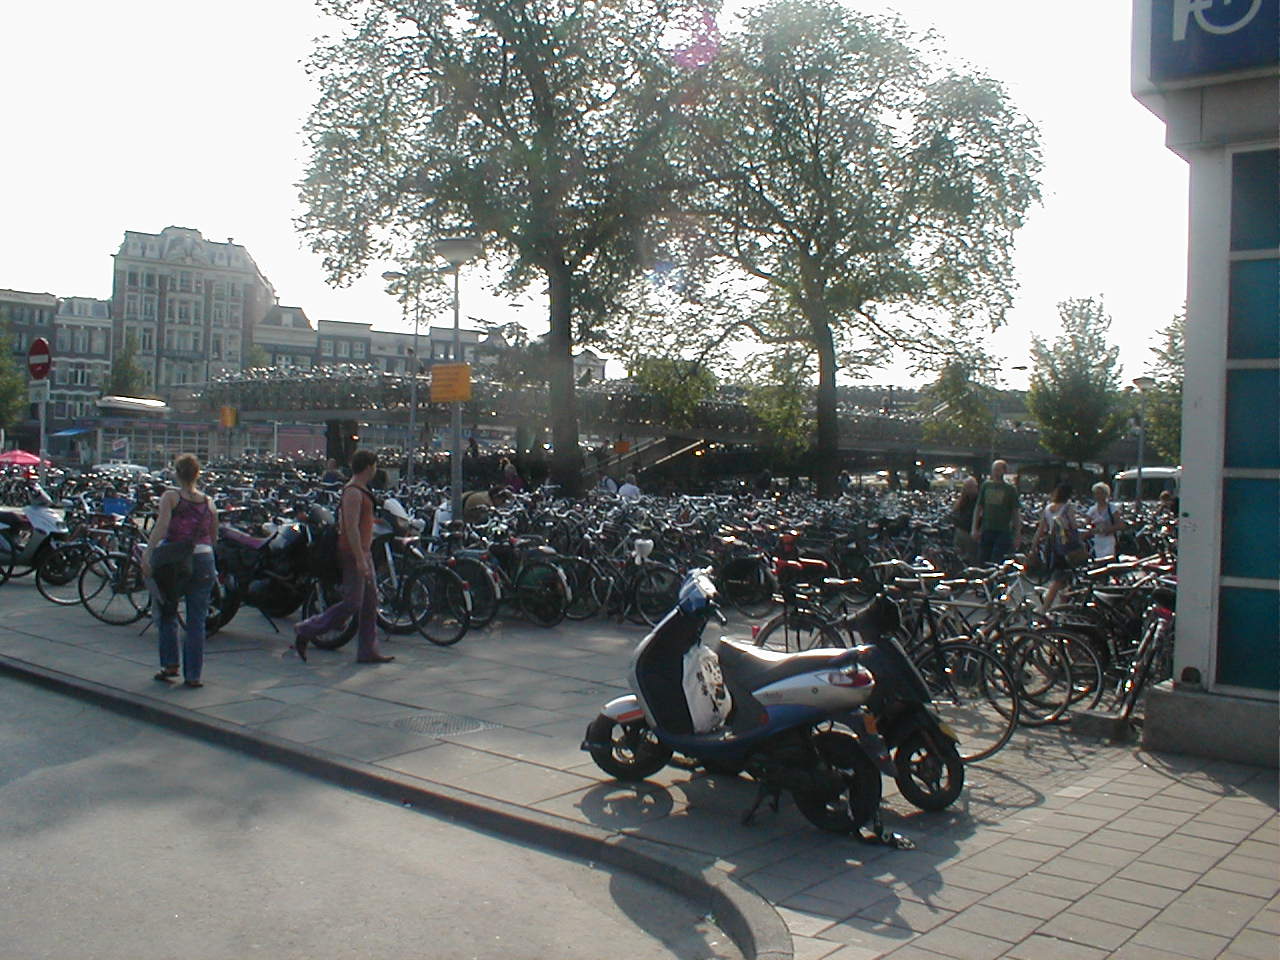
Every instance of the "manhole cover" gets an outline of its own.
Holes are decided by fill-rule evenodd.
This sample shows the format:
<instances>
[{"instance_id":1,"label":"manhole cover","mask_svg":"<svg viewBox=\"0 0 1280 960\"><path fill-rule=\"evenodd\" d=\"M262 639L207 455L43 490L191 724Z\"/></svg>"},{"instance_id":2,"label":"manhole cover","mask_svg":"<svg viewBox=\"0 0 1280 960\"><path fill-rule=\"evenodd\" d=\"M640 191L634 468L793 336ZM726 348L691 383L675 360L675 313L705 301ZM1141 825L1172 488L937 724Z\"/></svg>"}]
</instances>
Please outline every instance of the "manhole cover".
<instances>
[{"instance_id":1,"label":"manhole cover","mask_svg":"<svg viewBox=\"0 0 1280 960\"><path fill-rule=\"evenodd\" d=\"M436 737L451 736L495 728L500 725L465 716L434 712L424 712L388 721L388 725L395 728Z\"/></svg>"}]
</instances>

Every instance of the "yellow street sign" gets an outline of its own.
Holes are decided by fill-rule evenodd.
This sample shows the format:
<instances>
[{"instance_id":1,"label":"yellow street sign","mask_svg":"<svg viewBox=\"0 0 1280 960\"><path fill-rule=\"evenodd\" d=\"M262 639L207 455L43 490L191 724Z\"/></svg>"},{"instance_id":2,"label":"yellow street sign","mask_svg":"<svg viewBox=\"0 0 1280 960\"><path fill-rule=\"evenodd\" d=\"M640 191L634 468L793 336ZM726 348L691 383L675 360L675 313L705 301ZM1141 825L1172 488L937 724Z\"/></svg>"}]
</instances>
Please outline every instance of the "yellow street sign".
<instances>
[{"instance_id":1,"label":"yellow street sign","mask_svg":"<svg viewBox=\"0 0 1280 960\"><path fill-rule=\"evenodd\" d=\"M467 402L471 400L470 364L439 364L431 366L430 375L430 396L432 402Z\"/></svg>"}]
</instances>

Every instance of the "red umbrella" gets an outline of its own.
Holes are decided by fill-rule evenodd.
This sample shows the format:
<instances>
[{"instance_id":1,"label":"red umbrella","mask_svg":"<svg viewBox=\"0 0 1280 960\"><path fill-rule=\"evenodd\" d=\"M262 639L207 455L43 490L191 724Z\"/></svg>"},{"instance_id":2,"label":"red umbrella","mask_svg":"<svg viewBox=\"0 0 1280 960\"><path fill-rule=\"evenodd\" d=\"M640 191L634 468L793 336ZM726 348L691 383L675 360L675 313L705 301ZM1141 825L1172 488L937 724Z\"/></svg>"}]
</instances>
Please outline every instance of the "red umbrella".
<instances>
[{"instance_id":1,"label":"red umbrella","mask_svg":"<svg viewBox=\"0 0 1280 960\"><path fill-rule=\"evenodd\" d=\"M21 450L11 450L0 454L0 464L30 466L40 465L41 461L37 455ZM49 460L44 462L48 464Z\"/></svg>"}]
</instances>

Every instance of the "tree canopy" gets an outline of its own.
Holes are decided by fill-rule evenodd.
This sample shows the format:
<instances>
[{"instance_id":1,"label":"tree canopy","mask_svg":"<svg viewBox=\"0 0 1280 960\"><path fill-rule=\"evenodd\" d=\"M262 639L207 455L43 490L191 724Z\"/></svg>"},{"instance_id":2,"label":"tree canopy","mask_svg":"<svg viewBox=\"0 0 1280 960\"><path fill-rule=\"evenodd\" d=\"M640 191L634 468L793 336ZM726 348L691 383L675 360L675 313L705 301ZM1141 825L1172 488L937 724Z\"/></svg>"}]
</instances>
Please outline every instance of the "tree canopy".
<instances>
[{"instance_id":1,"label":"tree canopy","mask_svg":"<svg viewBox=\"0 0 1280 960\"><path fill-rule=\"evenodd\" d=\"M1160 342L1151 349L1155 359L1148 366L1148 373L1156 382L1154 387L1146 391L1144 398L1146 413L1145 427L1147 440L1155 451L1170 464L1181 464L1181 435L1182 401L1185 355L1185 313L1179 312L1168 325L1159 331Z\"/></svg>"},{"instance_id":2,"label":"tree canopy","mask_svg":"<svg viewBox=\"0 0 1280 960\"><path fill-rule=\"evenodd\" d=\"M325 9L345 24L342 34L316 51L309 65L322 91L306 125L312 161L300 188L306 211L299 222L335 284L349 282L378 257L429 263L432 241L459 232L478 232L508 291L545 283L549 312L550 387L556 480L571 491L581 481L571 352L574 342L590 342L601 319L615 309L626 288L651 263L646 231L653 216L667 207L678 179L671 166L669 145L685 61L669 45L688 15L666 0L455 0L325 0Z\"/></svg>"},{"instance_id":3,"label":"tree canopy","mask_svg":"<svg viewBox=\"0 0 1280 960\"><path fill-rule=\"evenodd\" d=\"M145 395L147 391L146 375L137 360L138 344L136 335L132 332L128 332L121 348L112 361L107 391L110 395L130 397L139 397Z\"/></svg>"},{"instance_id":4,"label":"tree canopy","mask_svg":"<svg viewBox=\"0 0 1280 960\"><path fill-rule=\"evenodd\" d=\"M1097 457L1124 432L1125 419L1119 386L1118 348L1107 341L1111 320L1100 299L1084 298L1063 301L1057 305L1063 333L1051 343L1034 337L1032 349L1033 366L1026 407L1040 430L1040 440L1045 449L1064 460L1080 465Z\"/></svg>"},{"instance_id":5,"label":"tree canopy","mask_svg":"<svg viewBox=\"0 0 1280 960\"><path fill-rule=\"evenodd\" d=\"M797 346L814 354L818 373L816 416L819 489L834 493L837 456L836 378L839 358L876 357L887 347L944 354L958 334L1000 323L1015 288L1011 263L1014 233L1039 195L1040 147L1036 128L1014 108L1002 86L989 78L944 67L929 38L916 37L897 19L863 16L831 0L775 0L747 12L741 32L725 38L720 55L708 66L681 158L703 185L690 207L694 249L750 278L764 292L742 319L766 344Z\"/></svg>"},{"instance_id":6,"label":"tree canopy","mask_svg":"<svg viewBox=\"0 0 1280 960\"><path fill-rule=\"evenodd\" d=\"M990 445L997 427L994 391L989 385L982 383L973 366L964 360L955 359L944 365L933 382L923 390L919 408L925 416L922 432L925 439L947 441L976 446Z\"/></svg>"},{"instance_id":7,"label":"tree canopy","mask_svg":"<svg viewBox=\"0 0 1280 960\"><path fill-rule=\"evenodd\" d=\"M7 327L0 328L0 429L7 429L11 427L26 415L28 405L27 378L12 357L12 340Z\"/></svg>"}]
</instances>

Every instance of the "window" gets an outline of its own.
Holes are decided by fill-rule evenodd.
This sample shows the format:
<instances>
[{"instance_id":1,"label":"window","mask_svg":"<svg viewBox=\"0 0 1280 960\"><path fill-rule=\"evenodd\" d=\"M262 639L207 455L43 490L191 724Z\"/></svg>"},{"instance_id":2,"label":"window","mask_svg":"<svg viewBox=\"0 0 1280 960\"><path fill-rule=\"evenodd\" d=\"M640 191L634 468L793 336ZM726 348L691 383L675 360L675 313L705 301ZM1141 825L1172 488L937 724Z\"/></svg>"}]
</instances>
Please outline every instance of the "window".
<instances>
[{"instance_id":1,"label":"window","mask_svg":"<svg viewBox=\"0 0 1280 960\"><path fill-rule=\"evenodd\" d=\"M96 355L105 355L107 351L106 331L102 330L93 330L91 338L91 352Z\"/></svg>"},{"instance_id":2,"label":"window","mask_svg":"<svg viewBox=\"0 0 1280 960\"><path fill-rule=\"evenodd\" d=\"M191 306L189 301L185 300L181 300L178 304L177 312L178 318L178 322L183 323L189 323L191 319Z\"/></svg>"},{"instance_id":3,"label":"window","mask_svg":"<svg viewBox=\"0 0 1280 960\"><path fill-rule=\"evenodd\" d=\"M144 287L151 289L156 287L156 275L152 272L146 272L143 277L144 281Z\"/></svg>"},{"instance_id":4,"label":"window","mask_svg":"<svg viewBox=\"0 0 1280 960\"><path fill-rule=\"evenodd\" d=\"M210 354L212 359L219 360L222 358L222 338L221 334L213 333L210 338Z\"/></svg>"},{"instance_id":5,"label":"window","mask_svg":"<svg viewBox=\"0 0 1280 960\"><path fill-rule=\"evenodd\" d=\"M192 320L198 324L203 322L203 306L202 302L197 300L192 303Z\"/></svg>"},{"instance_id":6,"label":"window","mask_svg":"<svg viewBox=\"0 0 1280 960\"><path fill-rule=\"evenodd\" d=\"M184 292L190 292L192 289L192 276L190 271L180 271L179 276L179 288Z\"/></svg>"},{"instance_id":7,"label":"window","mask_svg":"<svg viewBox=\"0 0 1280 960\"><path fill-rule=\"evenodd\" d=\"M167 352L176 349L176 331L171 328L165 331L164 348Z\"/></svg>"},{"instance_id":8,"label":"window","mask_svg":"<svg viewBox=\"0 0 1280 960\"><path fill-rule=\"evenodd\" d=\"M142 329L140 339L140 343L139 350L150 353L154 351L154 329L147 327Z\"/></svg>"},{"instance_id":9,"label":"window","mask_svg":"<svg viewBox=\"0 0 1280 960\"><path fill-rule=\"evenodd\" d=\"M352 344L352 356L355 358L364 358L366 355L366 345L362 342L356 342Z\"/></svg>"},{"instance_id":10,"label":"window","mask_svg":"<svg viewBox=\"0 0 1280 960\"><path fill-rule=\"evenodd\" d=\"M88 372L83 364L75 364L72 370L72 383L78 386L84 386L88 385Z\"/></svg>"},{"instance_id":11,"label":"window","mask_svg":"<svg viewBox=\"0 0 1280 960\"><path fill-rule=\"evenodd\" d=\"M175 301L172 297L169 297L166 302L166 319L171 321L175 319L176 310Z\"/></svg>"},{"instance_id":12,"label":"window","mask_svg":"<svg viewBox=\"0 0 1280 960\"><path fill-rule=\"evenodd\" d=\"M222 326L225 316L225 309L222 303L215 302L212 307L212 323L216 326Z\"/></svg>"},{"instance_id":13,"label":"window","mask_svg":"<svg viewBox=\"0 0 1280 960\"><path fill-rule=\"evenodd\" d=\"M226 289L222 280L214 280L212 283L212 293L215 298L223 298L226 294Z\"/></svg>"},{"instance_id":14,"label":"window","mask_svg":"<svg viewBox=\"0 0 1280 960\"><path fill-rule=\"evenodd\" d=\"M80 328L75 331L74 335L75 353L82 354L88 352L88 331L83 328Z\"/></svg>"},{"instance_id":15,"label":"window","mask_svg":"<svg viewBox=\"0 0 1280 960\"><path fill-rule=\"evenodd\" d=\"M142 303L142 318L147 319L154 320L156 315L156 296L144 296Z\"/></svg>"},{"instance_id":16,"label":"window","mask_svg":"<svg viewBox=\"0 0 1280 960\"><path fill-rule=\"evenodd\" d=\"M191 335L191 349L197 353L202 350L202 335L200 331L194 331Z\"/></svg>"},{"instance_id":17,"label":"window","mask_svg":"<svg viewBox=\"0 0 1280 960\"><path fill-rule=\"evenodd\" d=\"M320 353L322 357L332 357L334 354L334 344L332 340L325 339L320 341Z\"/></svg>"},{"instance_id":18,"label":"window","mask_svg":"<svg viewBox=\"0 0 1280 960\"><path fill-rule=\"evenodd\" d=\"M68 380L68 370L65 364L63 365L54 365L54 380L56 384L65 385Z\"/></svg>"},{"instance_id":19,"label":"window","mask_svg":"<svg viewBox=\"0 0 1280 960\"><path fill-rule=\"evenodd\" d=\"M350 343L344 340L342 341L338 341L336 345L337 352L337 356L343 358L349 357L350 353Z\"/></svg>"},{"instance_id":20,"label":"window","mask_svg":"<svg viewBox=\"0 0 1280 960\"><path fill-rule=\"evenodd\" d=\"M139 282L139 273L135 270L131 270L127 272L127 285L131 287L137 287Z\"/></svg>"},{"instance_id":21,"label":"window","mask_svg":"<svg viewBox=\"0 0 1280 960\"><path fill-rule=\"evenodd\" d=\"M239 290L239 285L234 282L229 282L228 285L229 296L232 298L236 298L240 295Z\"/></svg>"},{"instance_id":22,"label":"window","mask_svg":"<svg viewBox=\"0 0 1280 960\"><path fill-rule=\"evenodd\" d=\"M68 328L62 328L57 331L55 341L56 349L63 354L70 349L70 332Z\"/></svg>"}]
</instances>

